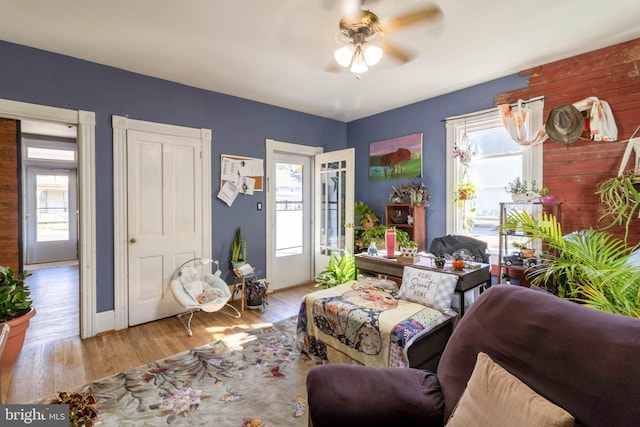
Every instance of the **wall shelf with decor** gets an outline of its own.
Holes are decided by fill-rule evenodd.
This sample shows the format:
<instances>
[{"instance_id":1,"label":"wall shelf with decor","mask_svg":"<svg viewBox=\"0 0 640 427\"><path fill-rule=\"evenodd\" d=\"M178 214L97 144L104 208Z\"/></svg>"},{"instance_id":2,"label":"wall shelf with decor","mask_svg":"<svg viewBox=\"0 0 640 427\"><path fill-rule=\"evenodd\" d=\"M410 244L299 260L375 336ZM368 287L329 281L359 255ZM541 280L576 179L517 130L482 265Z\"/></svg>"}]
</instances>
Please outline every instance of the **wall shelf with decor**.
<instances>
[{"instance_id":1,"label":"wall shelf with decor","mask_svg":"<svg viewBox=\"0 0 640 427\"><path fill-rule=\"evenodd\" d=\"M523 232L516 229L517 230L499 230L499 237L498 267L497 282L499 284L504 283L509 280L511 274L515 271L526 272L539 266L541 261L540 255L543 249L542 243L539 239L528 243L529 249L535 249L534 254L527 254L525 249L516 247L523 243L528 241L527 237ZM543 203L524 203L514 202L512 203L500 203L499 221L500 225L504 225L506 221L509 211L515 210L528 212L532 217L537 218L544 212L555 216L560 223L561 219L561 202Z\"/></svg>"},{"instance_id":2,"label":"wall shelf with decor","mask_svg":"<svg viewBox=\"0 0 640 427\"><path fill-rule=\"evenodd\" d=\"M426 234L425 211L426 209L424 205L400 204L387 204L385 207L385 226L392 226L405 231L409 234L409 238L417 243L419 251L424 251L426 247ZM413 218L410 221L409 217Z\"/></svg>"}]
</instances>

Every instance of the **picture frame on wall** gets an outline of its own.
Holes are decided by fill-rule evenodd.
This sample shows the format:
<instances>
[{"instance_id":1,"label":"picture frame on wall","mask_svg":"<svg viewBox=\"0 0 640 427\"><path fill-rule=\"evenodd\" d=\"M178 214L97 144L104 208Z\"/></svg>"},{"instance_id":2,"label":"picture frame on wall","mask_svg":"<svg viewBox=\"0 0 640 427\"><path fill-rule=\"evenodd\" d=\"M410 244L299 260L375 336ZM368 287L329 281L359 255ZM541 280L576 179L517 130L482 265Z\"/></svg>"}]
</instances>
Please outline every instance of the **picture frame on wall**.
<instances>
[{"instance_id":1,"label":"picture frame on wall","mask_svg":"<svg viewBox=\"0 0 640 427\"><path fill-rule=\"evenodd\" d=\"M411 179L422 177L422 149L423 133L416 133L404 136L382 140L370 143L369 168L369 181L382 181L396 179Z\"/></svg>"}]
</instances>

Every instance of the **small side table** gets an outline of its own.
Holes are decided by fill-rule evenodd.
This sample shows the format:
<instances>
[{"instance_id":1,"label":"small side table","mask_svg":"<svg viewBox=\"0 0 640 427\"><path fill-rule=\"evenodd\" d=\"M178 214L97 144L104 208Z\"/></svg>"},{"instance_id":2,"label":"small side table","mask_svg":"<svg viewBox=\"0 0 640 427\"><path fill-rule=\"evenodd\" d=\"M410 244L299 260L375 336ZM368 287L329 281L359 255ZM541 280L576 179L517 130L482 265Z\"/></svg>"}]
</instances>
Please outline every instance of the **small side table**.
<instances>
[{"instance_id":1,"label":"small side table","mask_svg":"<svg viewBox=\"0 0 640 427\"><path fill-rule=\"evenodd\" d=\"M241 285L240 291L241 293L241 311L244 311L245 303L245 285L247 278L252 278L257 280L257 276L255 272L255 267L248 264L245 264L241 266L233 269L235 275L234 280L232 291L232 302L235 298L235 295L238 285Z\"/></svg>"}]
</instances>

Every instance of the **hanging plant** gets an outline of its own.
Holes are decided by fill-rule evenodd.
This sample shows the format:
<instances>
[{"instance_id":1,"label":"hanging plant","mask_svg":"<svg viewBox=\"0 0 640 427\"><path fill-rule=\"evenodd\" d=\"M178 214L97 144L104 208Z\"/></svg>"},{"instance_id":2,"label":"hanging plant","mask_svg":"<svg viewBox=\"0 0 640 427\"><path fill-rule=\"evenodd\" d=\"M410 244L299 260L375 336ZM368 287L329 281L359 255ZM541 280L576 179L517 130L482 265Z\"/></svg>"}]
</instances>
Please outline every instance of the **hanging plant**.
<instances>
[{"instance_id":1,"label":"hanging plant","mask_svg":"<svg viewBox=\"0 0 640 427\"><path fill-rule=\"evenodd\" d=\"M458 185L454 191L454 197L453 202L457 204L462 214L462 222L465 229L469 230L475 226L475 223L473 219L476 211L476 206L475 201L477 197L477 188L471 181L465 180L460 184ZM467 201L471 202L470 203L467 210Z\"/></svg>"},{"instance_id":2,"label":"hanging plant","mask_svg":"<svg viewBox=\"0 0 640 427\"><path fill-rule=\"evenodd\" d=\"M476 187L472 182L468 181L464 181L455 188L454 193L454 201L456 202L461 201L472 200L476 199L477 195L477 191Z\"/></svg>"},{"instance_id":3,"label":"hanging plant","mask_svg":"<svg viewBox=\"0 0 640 427\"><path fill-rule=\"evenodd\" d=\"M624 241L627 242L631 222L635 219L640 217L640 176L631 170L618 176L609 178L599 184L595 194L599 196L600 202L604 208L604 212L598 221L602 221L608 218L609 222L603 229L605 230L617 225L625 228Z\"/></svg>"}]
</instances>

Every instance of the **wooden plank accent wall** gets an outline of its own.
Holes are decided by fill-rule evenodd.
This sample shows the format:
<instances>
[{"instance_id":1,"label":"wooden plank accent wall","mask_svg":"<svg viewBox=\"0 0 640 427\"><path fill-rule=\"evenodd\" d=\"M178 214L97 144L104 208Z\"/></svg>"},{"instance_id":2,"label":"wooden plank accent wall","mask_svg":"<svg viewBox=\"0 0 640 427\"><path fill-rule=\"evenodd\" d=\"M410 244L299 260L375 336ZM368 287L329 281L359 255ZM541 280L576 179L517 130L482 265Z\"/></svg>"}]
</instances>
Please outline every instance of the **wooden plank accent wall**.
<instances>
[{"instance_id":1,"label":"wooden plank accent wall","mask_svg":"<svg viewBox=\"0 0 640 427\"><path fill-rule=\"evenodd\" d=\"M544 167L543 176L544 184L562 203L562 226L564 232L594 227L605 227L606 222L597 222L602 213L598 197L594 194L600 182L617 174L628 139L640 124L640 39L631 41L522 71L519 75L528 76L529 87L496 96L494 104L513 103L520 99L528 99L538 96L545 96L544 118L554 106L570 104L590 96L594 96L609 103L618 128L618 142L598 142L582 139L572 144L557 143L549 140L544 143ZM640 242L640 218L632 224L628 243L634 245ZM617 237L624 238L623 228L617 227L610 229ZM633 154L627 168L633 168Z\"/></svg>"},{"instance_id":2,"label":"wooden plank accent wall","mask_svg":"<svg viewBox=\"0 0 640 427\"><path fill-rule=\"evenodd\" d=\"M0 119L0 265L10 267L19 272L19 212L18 205L19 199L18 188L18 155L17 132L17 122L13 120Z\"/></svg>"}]
</instances>

